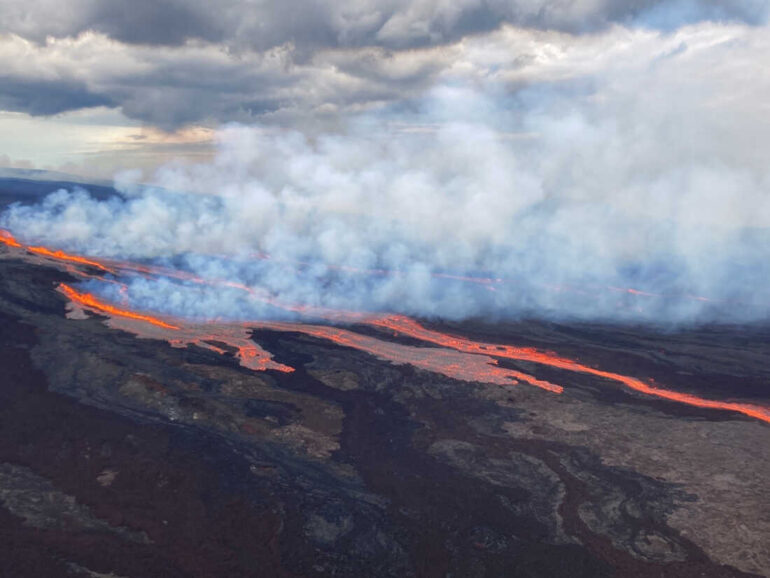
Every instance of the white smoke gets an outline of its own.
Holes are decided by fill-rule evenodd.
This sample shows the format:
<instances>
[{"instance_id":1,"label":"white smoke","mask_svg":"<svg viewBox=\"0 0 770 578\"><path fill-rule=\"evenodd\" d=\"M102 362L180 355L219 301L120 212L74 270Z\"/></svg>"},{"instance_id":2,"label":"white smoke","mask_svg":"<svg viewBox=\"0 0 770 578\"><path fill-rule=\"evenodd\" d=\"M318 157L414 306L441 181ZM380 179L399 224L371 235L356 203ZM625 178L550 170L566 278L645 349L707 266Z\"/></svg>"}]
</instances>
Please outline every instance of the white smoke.
<instances>
[{"instance_id":1,"label":"white smoke","mask_svg":"<svg viewBox=\"0 0 770 578\"><path fill-rule=\"evenodd\" d=\"M578 318L684 322L766 317L770 309L770 291L764 282L770 272L770 165L766 158L770 137L770 74L762 62L770 50L767 29L703 24L672 35L615 30L639 51L565 81L533 83L512 93L496 85L470 88L451 84L434 89L415 112L385 112L352 119L343 130L327 134L233 125L220 130L217 157L209 164L165 166L153 176L151 186L137 186L129 173L120 180L126 198L99 202L82 191L58 191L36 206L14 206L1 215L0 224L23 238L98 256L173 262L207 278L224 278L268 291L285 302L445 317L541 315ZM140 280L132 284L130 293L138 306L190 316L274 316L282 314L235 291L178 282ZM446 275L502 278L492 286L452 279ZM621 291L624 287L664 296L644 297Z\"/></svg>"}]
</instances>

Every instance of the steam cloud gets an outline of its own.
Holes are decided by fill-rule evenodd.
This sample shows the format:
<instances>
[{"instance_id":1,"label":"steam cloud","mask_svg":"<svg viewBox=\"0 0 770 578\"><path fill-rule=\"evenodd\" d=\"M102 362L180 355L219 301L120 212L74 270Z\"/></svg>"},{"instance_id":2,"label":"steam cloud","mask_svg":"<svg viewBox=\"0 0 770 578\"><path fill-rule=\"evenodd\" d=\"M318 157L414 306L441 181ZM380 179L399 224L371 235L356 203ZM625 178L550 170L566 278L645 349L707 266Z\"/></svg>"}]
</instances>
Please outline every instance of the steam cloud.
<instances>
[{"instance_id":1,"label":"steam cloud","mask_svg":"<svg viewBox=\"0 0 770 578\"><path fill-rule=\"evenodd\" d=\"M767 28L698 24L677 36L635 32L644 50L619 62L607 62L571 80L532 83L512 93L493 85L447 85L435 88L419 105L356 117L335 133L231 125L220 130L217 157L208 164L167 166L155 173L150 186L136 184L141 176L125 172L117 182L126 197L99 202L83 191L57 191L35 206L13 206L0 217L0 224L23 238L92 255L173 263L207 278L225 278L269 291L283 301L346 309L389 311L446 318L535 316L664 322L764 319L770 311L770 200L770 166L765 155L770 138L770 77L759 64L770 51ZM242 318L288 315L236 291L169 280L136 279L129 292L136 307L192 316ZM451 276L480 276L503 279L490 285L459 280ZM645 298L624 292L624 287L659 295Z\"/></svg>"}]
</instances>

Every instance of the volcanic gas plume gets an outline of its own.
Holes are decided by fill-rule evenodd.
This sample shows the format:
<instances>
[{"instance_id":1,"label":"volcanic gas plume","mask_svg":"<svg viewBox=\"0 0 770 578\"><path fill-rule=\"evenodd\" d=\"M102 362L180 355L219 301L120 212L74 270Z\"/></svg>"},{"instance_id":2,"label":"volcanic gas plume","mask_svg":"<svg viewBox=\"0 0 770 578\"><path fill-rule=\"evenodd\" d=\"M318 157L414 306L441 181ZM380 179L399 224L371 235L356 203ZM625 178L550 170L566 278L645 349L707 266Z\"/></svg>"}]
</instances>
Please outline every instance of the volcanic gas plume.
<instances>
[{"instance_id":1,"label":"volcanic gas plume","mask_svg":"<svg viewBox=\"0 0 770 578\"><path fill-rule=\"evenodd\" d=\"M401 315L370 315L285 304L265 292L223 279L208 280L199 278L189 272L128 262L109 261L74 255L38 246L28 247L18 241L8 231L0 231L0 241L11 255L59 266L90 283L116 285L121 288L120 294L126 300L128 288L120 279L137 274L180 279L197 284L218 286L243 291L252 298L266 300L274 307L282 307L310 318L336 322L361 323L381 332L382 337L359 334L355 330L318 323L255 320L241 323L184 319L132 310L129 304L112 304L90 293L63 283L58 288L75 308L105 316L112 327L130 332L140 337L165 340L175 347L198 346L220 354L234 353L242 366L256 371L275 370L289 373L294 369L277 361L250 338L251 332L256 329L298 333L358 350L397 364L406 364L462 381L489 383L505 386L527 384L555 394L563 393L565 387L535 377L521 371L500 366L498 360L523 361L564 371L592 375L611 384L621 385L641 394L696 407L736 412L770 423L770 408L754 404L708 399L691 394L672 391L637 378L592 367L552 352L511 345L480 342L426 328L414 319ZM424 343L423 348L388 341L387 334L403 335Z\"/></svg>"},{"instance_id":2,"label":"volcanic gas plume","mask_svg":"<svg viewBox=\"0 0 770 578\"><path fill-rule=\"evenodd\" d=\"M60 189L35 203L11 205L0 214L0 225L37 244L106 259L141 261L191 273L184 278L168 276L126 277L134 305L176 316L211 316L234 320L253 318L287 321L287 308L272 309L266 301L246 299L238 287L256 288L286 306L378 313L388 311L421 318L506 320L523 318L663 324L758 321L770 315L770 241L770 205L767 201L768 165L745 134L756 134L755 143L770 135L759 109L726 106L735 95L709 76L712 63L727 58L703 47L699 57L668 58L684 45L671 39L670 49L639 70L638 78L590 77L590 96L567 82L551 92L542 87L519 93L514 101L464 87L439 87L417 103L415 117L364 114L329 130L230 125L218 131L213 158L202 163L165 165L152 174L119 177L113 198L95 197L82 188ZM643 87L677 81L663 102ZM705 38L701 46L727 46L720 38ZM206 292L198 279L224 281ZM765 40L750 53L766 54Z\"/></svg>"}]
</instances>

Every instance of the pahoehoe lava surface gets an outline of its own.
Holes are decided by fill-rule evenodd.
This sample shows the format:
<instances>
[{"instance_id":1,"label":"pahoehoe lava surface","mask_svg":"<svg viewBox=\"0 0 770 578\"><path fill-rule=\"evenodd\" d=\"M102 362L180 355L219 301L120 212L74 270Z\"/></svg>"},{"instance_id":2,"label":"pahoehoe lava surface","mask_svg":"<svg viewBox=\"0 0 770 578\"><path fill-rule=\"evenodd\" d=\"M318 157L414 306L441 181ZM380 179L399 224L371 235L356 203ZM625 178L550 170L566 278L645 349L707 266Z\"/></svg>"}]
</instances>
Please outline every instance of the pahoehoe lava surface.
<instances>
[{"instance_id":1,"label":"pahoehoe lava surface","mask_svg":"<svg viewBox=\"0 0 770 578\"><path fill-rule=\"evenodd\" d=\"M14 259L0 246L0 574L4 576L312 576L733 577L770 575L766 481L770 477L768 424L737 413L698 408L636 394L600 377L509 360L510 367L565 386L560 396L523 384L508 386L460 381L298 333L258 329L251 338L294 372L249 370L224 348L224 355L197 345L180 348L108 327L97 314L81 320L66 319L67 300L55 287L76 280L54 266ZM770 374L770 331L765 327L713 327L666 335L648 329L527 323L505 325L463 324L442 329L492 342L547 348L609 370L645 377L719 399L732 395L767 405Z\"/></svg>"}]
</instances>

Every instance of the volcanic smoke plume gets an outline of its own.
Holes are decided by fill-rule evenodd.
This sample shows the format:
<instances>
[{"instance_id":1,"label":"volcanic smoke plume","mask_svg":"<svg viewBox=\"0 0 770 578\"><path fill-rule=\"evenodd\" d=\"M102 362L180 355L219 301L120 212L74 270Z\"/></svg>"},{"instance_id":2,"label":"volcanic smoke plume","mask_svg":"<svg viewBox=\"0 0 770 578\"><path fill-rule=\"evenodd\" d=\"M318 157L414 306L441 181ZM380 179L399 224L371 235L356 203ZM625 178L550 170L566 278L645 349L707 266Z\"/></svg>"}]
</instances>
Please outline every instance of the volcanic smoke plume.
<instances>
[{"instance_id":1,"label":"volcanic smoke plume","mask_svg":"<svg viewBox=\"0 0 770 578\"><path fill-rule=\"evenodd\" d=\"M222 3L76 0L56 16L53 2L7 0L0 23L0 125L47 131L0 130L0 166L0 202L0 513L5 539L0 547L0 576L476 576L542 576L553 578L770 576L766 495L770 438L770 162L770 0L562 0L402 0L278 3L226 0ZM92 181L109 174L114 188Z\"/></svg>"},{"instance_id":2,"label":"volcanic smoke plume","mask_svg":"<svg viewBox=\"0 0 770 578\"><path fill-rule=\"evenodd\" d=\"M764 319L770 310L770 204L767 199L770 171L758 143L770 141L770 125L762 108L770 96L768 75L739 75L740 66L714 67L714 62L756 62L770 49L764 27L697 25L670 35L636 32L630 41L646 48L620 65L602 62L583 74L583 83L536 82L502 98L497 91L451 85L435 89L413 108L364 114L331 131L232 126L220 129L217 155L211 163L167 165L148 178L128 171L118 179L123 197L97 201L84 190L57 190L36 206L13 206L0 216L0 225L30 244L42 244L93 257L134 260L185 270L198 279L226 280L230 285L197 283L189 279L137 275L128 283L128 297L137 308L179 316L236 319L287 319L297 312L274 306L275 300L303 307L398 313L452 319L480 316L495 318L527 316L669 323ZM250 299L240 286L269 295L270 299ZM107 298L115 288L108 285L97 288Z\"/></svg>"},{"instance_id":3,"label":"volcanic smoke plume","mask_svg":"<svg viewBox=\"0 0 770 578\"><path fill-rule=\"evenodd\" d=\"M275 370L291 374L295 368L273 360L272 354L251 340L251 330L259 329L302 334L368 353L380 359L401 365L405 364L462 381L510 386L525 384L556 394L564 393L562 386L500 364L501 360L523 361L575 373L590 374L642 394L696 407L736 412L770 423L770 408L763 405L711 399L662 388L652 382L586 365L552 352L532 348L481 342L428 329L408 317L397 315L370 315L341 310L326 310L282 303L242 285L225 280L206 280L182 271L152 267L130 262L100 261L42 247L25 246L7 231L0 230L0 245L5 245L12 253L25 254L22 258L63 267L74 276L117 287L123 303L127 301L128 286L120 280L127 275L140 274L149 278L182 279L201 286L237 289L258 300L264 300L276 308L330 321L362 324L397 336L401 335L423 343L422 347L401 344L337 327L296 322L275 322L256 320L241 323L209 321L200 322L154 315L104 301L90 293L80 291L63 282L57 288L70 302L69 318L86 319L89 312L104 316L111 327L132 333L140 337L166 341L174 347L198 346L221 355L234 354L241 365L254 371ZM88 272L88 268L100 271L96 276Z\"/></svg>"}]
</instances>

